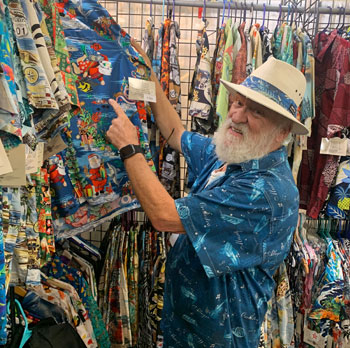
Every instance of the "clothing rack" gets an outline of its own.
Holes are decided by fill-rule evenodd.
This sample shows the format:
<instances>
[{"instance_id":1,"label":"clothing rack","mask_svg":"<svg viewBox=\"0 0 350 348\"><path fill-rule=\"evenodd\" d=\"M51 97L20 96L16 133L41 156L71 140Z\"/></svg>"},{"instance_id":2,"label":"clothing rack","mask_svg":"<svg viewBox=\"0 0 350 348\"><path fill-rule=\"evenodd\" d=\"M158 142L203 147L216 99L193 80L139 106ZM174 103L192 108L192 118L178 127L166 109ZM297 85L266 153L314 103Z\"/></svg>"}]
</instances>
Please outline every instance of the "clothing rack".
<instances>
[{"instance_id":1,"label":"clothing rack","mask_svg":"<svg viewBox=\"0 0 350 348\"><path fill-rule=\"evenodd\" d=\"M294 4L289 6L284 5L280 6L268 5L268 3L265 7L266 11L271 12L276 12L280 11L285 13L289 11L293 11L298 13L302 13L309 12L323 14L340 14L344 15L344 11L340 8L334 8L331 12L330 7L313 6L307 7L297 7ZM262 4L250 3L245 1L243 2L231 2L232 7L235 9L237 3L237 9L239 10L243 9L257 11L264 11L264 5ZM204 7L204 1L193 1L175 0L174 3L175 6L196 7ZM161 5L163 4L163 0L154 0L150 2L150 0L123 0L124 3L133 3ZM219 9L223 8L223 2L206 2L205 7L208 8L215 8ZM350 8L345 10L345 15L350 15ZM320 0L313 3L316 4L321 4ZM226 7L228 6L229 2L226 2ZM168 1L164 4L168 5ZM172 1L169 5L173 5ZM118 0L115 2L119 2Z\"/></svg>"}]
</instances>

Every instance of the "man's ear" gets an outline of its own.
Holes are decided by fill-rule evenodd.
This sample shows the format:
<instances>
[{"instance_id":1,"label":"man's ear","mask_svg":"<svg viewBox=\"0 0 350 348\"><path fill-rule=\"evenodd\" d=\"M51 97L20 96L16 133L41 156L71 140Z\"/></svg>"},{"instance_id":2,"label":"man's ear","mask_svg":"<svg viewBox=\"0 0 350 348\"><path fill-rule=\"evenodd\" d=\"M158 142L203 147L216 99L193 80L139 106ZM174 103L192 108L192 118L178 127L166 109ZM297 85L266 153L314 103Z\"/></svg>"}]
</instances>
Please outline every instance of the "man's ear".
<instances>
[{"instance_id":1,"label":"man's ear","mask_svg":"<svg viewBox=\"0 0 350 348\"><path fill-rule=\"evenodd\" d=\"M292 124L290 123L285 126L286 127L281 128L281 130L278 134L276 138L276 141L280 143L282 143L287 137L290 133L291 132Z\"/></svg>"}]
</instances>

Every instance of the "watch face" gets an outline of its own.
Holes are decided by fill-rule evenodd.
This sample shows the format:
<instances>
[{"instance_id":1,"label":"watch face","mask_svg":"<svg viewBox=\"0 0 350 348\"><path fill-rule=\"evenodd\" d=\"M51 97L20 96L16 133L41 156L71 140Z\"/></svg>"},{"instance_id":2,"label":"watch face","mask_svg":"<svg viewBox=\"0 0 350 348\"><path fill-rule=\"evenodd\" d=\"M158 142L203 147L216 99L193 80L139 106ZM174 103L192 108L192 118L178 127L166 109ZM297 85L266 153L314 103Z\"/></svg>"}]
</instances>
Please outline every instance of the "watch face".
<instances>
[{"instance_id":1,"label":"watch face","mask_svg":"<svg viewBox=\"0 0 350 348\"><path fill-rule=\"evenodd\" d=\"M130 144L120 149L120 155L122 160L124 160L132 156L137 153L141 153L141 149L139 145L136 145Z\"/></svg>"}]
</instances>

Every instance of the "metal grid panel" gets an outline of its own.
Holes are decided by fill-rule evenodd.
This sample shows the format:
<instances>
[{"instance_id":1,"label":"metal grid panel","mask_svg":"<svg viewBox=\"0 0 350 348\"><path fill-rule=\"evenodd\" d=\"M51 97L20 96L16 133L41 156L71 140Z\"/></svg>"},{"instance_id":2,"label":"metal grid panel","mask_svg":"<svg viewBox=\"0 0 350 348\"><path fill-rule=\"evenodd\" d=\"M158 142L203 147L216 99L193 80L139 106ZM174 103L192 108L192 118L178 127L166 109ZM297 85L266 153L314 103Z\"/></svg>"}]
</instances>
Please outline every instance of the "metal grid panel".
<instances>
[{"instance_id":1,"label":"metal grid panel","mask_svg":"<svg viewBox=\"0 0 350 348\"><path fill-rule=\"evenodd\" d=\"M190 129L191 121L188 112L188 95L196 59L196 49L195 44L201 20L198 15L198 9L204 2L197 1L199 7L179 6L174 6L175 19L179 24L181 36L178 42L179 63L181 71L181 118L186 129ZM309 35L313 35L319 30L323 29L330 19L330 28L334 28L344 20L345 24L350 25L350 15L346 16L323 14L317 8L330 6L330 7L339 11L338 7L344 7L349 11L350 0L339 1L335 0L323 1L302 0L286 1L271 0L263 1L255 0L254 4L265 4L269 6L275 6L278 10L280 3L283 7L282 18L289 21L292 17L303 24ZM147 18L151 15L150 3L132 3L123 1L107 0L101 0L100 2L123 28L137 41L141 42ZM235 3L227 4L225 11L225 18L228 18L230 6L230 16L235 20L240 21L246 11L246 23L263 23L264 11L252 10L249 0L245 5ZM206 17L209 23L207 30L209 40L211 57L215 48L216 40L216 32L222 23L223 7L212 8L206 7ZM103 224L92 232L88 232L82 235L98 246L102 239L109 224ZM278 11L265 11L265 25L271 32L275 29L279 15ZM163 19L163 5L152 4L152 16L157 30ZM181 182L182 194L184 194L185 163L181 158ZM293 8L306 8L304 13L293 14ZM165 5L164 12L166 16L167 8L172 9L172 2L169 7Z\"/></svg>"}]
</instances>

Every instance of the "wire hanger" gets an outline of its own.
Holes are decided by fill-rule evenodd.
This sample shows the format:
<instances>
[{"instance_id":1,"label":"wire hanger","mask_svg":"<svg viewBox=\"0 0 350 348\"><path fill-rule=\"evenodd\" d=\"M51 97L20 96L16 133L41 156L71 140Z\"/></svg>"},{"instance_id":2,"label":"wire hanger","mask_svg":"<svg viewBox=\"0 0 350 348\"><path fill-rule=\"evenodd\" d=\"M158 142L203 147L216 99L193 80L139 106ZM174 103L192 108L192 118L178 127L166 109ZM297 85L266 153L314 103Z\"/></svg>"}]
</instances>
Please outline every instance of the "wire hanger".
<instances>
[{"instance_id":1,"label":"wire hanger","mask_svg":"<svg viewBox=\"0 0 350 348\"><path fill-rule=\"evenodd\" d=\"M337 30L341 28L338 27L340 26L341 18L341 13L340 11L339 20L339 21L336 28ZM343 8L342 6L341 6L342 7L337 7L341 12Z\"/></svg>"},{"instance_id":2,"label":"wire hanger","mask_svg":"<svg viewBox=\"0 0 350 348\"><path fill-rule=\"evenodd\" d=\"M165 5L165 0L163 0L162 9L162 21L164 24L164 19Z\"/></svg>"},{"instance_id":3,"label":"wire hanger","mask_svg":"<svg viewBox=\"0 0 350 348\"><path fill-rule=\"evenodd\" d=\"M294 15L295 7L296 6L292 5L292 9L291 16L290 26L292 26L293 22Z\"/></svg>"},{"instance_id":4,"label":"wire hanger","mask_svg":"<svg viewBox=\"0 0 350 348\"><path fill-rule=\"evenodd\" d=\"M202 19L205 24L206 22L206 0L204 0L203 7ZM172 1L175 2L175 0Z\"/></svg>"},{"instance_id":5,"label":"wire hanger","mask_svg":"<svg viewBox=\"0 0 350 348\"><path fill-rule=\"evenodd\" d=\"M173 5L172 9L173 15L173 21L175 21L175 0L173 0Z\"/></svg>"},{"instance_id":6,"label":"wire hanger","mask_svg":"<svg viewBox=\"0 0 350 348\"><path fill-rule=\"evenodd\" d=\"M235 4L235 21L237 21L237 15L238 1L236 1Z\"/></svg>"},{"instance_id":7,"label":"wire hanger","mask_svg":"<svg viewBox=\"0 0 350 348\"><path fill-rule=\"evenodd\" d=\"M341 8L343 9L343 21L342 25L339 30L341 34L343 33L345 25L346 9L345 7Z\"/></svg>"},{"instance_id":8,"label":"wire hanger","mask_svg":"<svg viewBox=\"0 0 350 348\"><path fill-rule=\"evenodd\" d=\"M254 10L254 5L252 1L251 3L250 12L251 18L250 27L254 26L253 25Z\"/></svg>"},{"instance_id":9,"label":"wire hanger","mask_svg":"<svg viewBox=\"0 0 350 348\"><path fill-rule=\"evenodd\" d=\"M229 0L228 5L228 13L227 17L230 18L231 18L231 0Z\"/></svg>"},{"instance_id":10,"label":"wire hanger","mask_svg":"<svg viewBox=\"0 0 350 348\"><path fill-rule=\"evenodd\" d=\"M153 0L151 0L150 3L150 18L152 18L152 14Z\"/></svg>"},{"instance_id":11,"label":"wire hanger","mask_svg":"<svg viewBox=\"0 0 350 348\"><path fill-rule=\"evenodd\" d=\"M279 7L279 15L277 21L277 26L279 26L281 20L282 12L282 5L280 2Z\"/></svg>"},{"instance_id":12,"label":"wire hanger","mask_svg":"<svg viewBox=\"0 0 350 348\"><path fill-rule=\"evenodd\" d=\"M223 12L222 17L221 28L223 26L225 17L226 2L226 0L224 0L223 5Z\"/></svg>"},{"instance_id":13,"label":"wire hanger","mask_svg":"<svg viewBox=\"0 0 350 348\"><path fill-rule=\"evenodd\" d=\"M244 2L244 11L243 18L243 22L246 22L246 0ZM243 7L243 4L242 5Z\"/></svg>"},{"instance_id":14,"label":"wire hanger","mask_svg":"<svg viewBox=\"0 0 350 348\"><path fill-rule=\"evenodd\" d=\"M331 6L327 6L327 7L330 11L330 12L327 25L326 26L323 30L323 32L326 32L330 25L331 21L333 8Z\"/></svg>"},{"instance_id":15,"label":"wire hanger","mask_svg":"<svg viewBox=\"0 0 350 348\"><path fill-rule=\"evenodd\" d=\"M261 32L263 32L265 28L265 21L266 9L266 5L264 2L263 7L263 21L262 25L260 29Z\"/></svg>"},{"instance_id":16,"label":"wire hanger","mask_svg":"<svg viewBox=\"0 0 350 348\"><path fill-rule=\"evenodd\" d=\"M288 3L288 9L287 18L286 22L289 23L290 9L290 3Z\"/></svg>"}]
</instances>

